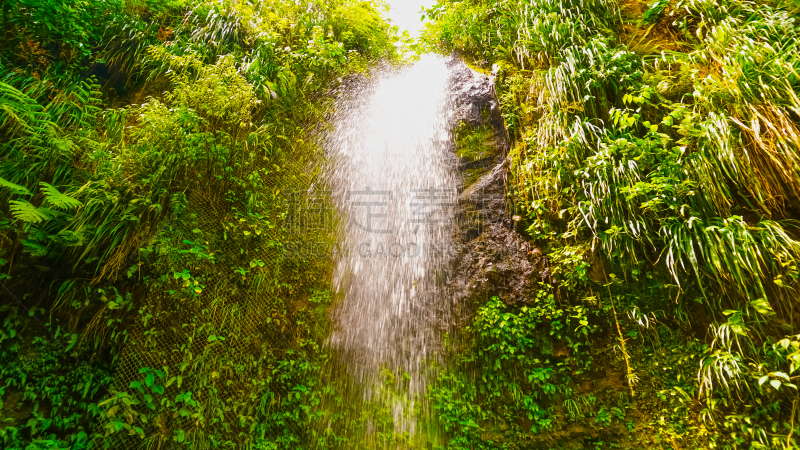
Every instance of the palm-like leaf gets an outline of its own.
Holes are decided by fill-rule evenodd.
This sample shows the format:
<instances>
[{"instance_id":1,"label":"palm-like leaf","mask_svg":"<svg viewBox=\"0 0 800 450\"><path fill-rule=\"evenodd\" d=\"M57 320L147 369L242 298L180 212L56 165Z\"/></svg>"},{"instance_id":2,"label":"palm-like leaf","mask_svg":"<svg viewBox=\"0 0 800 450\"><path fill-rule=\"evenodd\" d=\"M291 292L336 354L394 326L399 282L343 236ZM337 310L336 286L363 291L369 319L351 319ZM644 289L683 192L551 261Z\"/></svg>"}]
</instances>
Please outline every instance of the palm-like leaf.
<instances>
[{"instance_id":1,"label":"palm-like leaf","mask_svg":"<svg viewBox=\"0 0 800 450\"><path fill-rule=\"evenodd\" d=\"M41 182L40 185L45 198L46 202L58 208L69 209L77 208L84 205L81 202L68 195L59 192L57 188L45 182Z\"/></svg>"},{"instance_id":2,"label":"palm-like leaf","mask_svg":"<svg viewBox=\"0 0 800 450\"><path fill-rule=\"evenodd\" d=\"M30 191L26 188L24 186L18 185L9 181L4 179L5 178L0 177L0 187L4 187L10 189L14 194L21 195L31 195Z\"/></svg>"},{"instance_id":3,"label":"palm-like leaf","mask_svg":"<svg viewBox=\"0 0 800 450\"><path fill-rule=\"evenodd\" d=\"M10 204L10 209L15 219L28 223L39 223L43 221L51 219L52 215L48 212L46 208L38 208L26 201L19 201L13 200L9 202Z\"/></svg>"}]
</instances>

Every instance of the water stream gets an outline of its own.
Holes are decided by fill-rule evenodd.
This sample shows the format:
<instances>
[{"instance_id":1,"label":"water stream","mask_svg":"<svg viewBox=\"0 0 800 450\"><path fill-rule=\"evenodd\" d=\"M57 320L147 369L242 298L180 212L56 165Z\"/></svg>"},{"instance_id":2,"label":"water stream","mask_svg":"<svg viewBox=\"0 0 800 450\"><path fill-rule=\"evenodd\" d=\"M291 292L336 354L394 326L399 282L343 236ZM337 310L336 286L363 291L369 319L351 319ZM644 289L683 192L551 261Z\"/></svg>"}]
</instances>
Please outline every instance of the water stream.
<instances>
[{"instance_id":1,"label":"water stream","mask_svg":"<svg viewBox=\"0 0 800 450\"><path fill-rule=\"evenodd\" d=\"M335 329L328 342L338 352L338 363L362 390L365 402L385 393L386 374L391 373L394 380L393 397L383 399L391 404L396 430L413 434L416 420L413 414L417 402L423 398L427 383L425 364L435 358L443 327L448 323L450 306L442 288L445 270L452 257L452 216L455 206L459 175L453 159L450 117L454 114L448 96L449 71L443 58L428 55L411 67L381 70L372 74L369 81L352 88L337 106L333 129L325 141L326 151L334 160L329 175L333 198L342 218L342 238L348 253L339 259L335 270L334 287L346 295L334 314Z\"/></svg>"}]
</instances>

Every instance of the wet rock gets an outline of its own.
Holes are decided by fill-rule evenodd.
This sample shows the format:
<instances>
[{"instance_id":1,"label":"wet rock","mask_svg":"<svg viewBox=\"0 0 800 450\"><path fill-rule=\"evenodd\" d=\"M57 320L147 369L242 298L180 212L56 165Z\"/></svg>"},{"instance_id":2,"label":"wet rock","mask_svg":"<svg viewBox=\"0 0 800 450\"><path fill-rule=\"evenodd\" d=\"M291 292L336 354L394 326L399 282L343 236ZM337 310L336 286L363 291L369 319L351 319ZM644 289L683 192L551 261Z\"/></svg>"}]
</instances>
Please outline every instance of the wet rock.
<instances>
[{"instance_id":1,"label":"wet rock","mask_svg":"<svg viewBox=\"0 0 800 450\"><path fill-rule=\"evenodd\" d=\"M459 194L458 201L458 208L456 218L461 241L468 242L478 237L489 225L500 224L505 227L511 228L511 221L506 210L506 184L508 167L506 161L502 161Z\"/></svg>"},{"instance_id":2,"label":"wet rock","mask_svg":"<svg viewBox=\"0 0 800 450\"><path fill-rule=\"evenodd\" d=\"M457 213L457 220L462 242L467 242L478 237L486 226L492 223L508 222L505 207L505 187L508 167L506 159L510 145L494 89L494 78L475 71L466 66L457 55L450 57L447 63L451 70L450 96L455 104L455 113L451 119L456 136L454 149L460 169L465 179L464 189L459 196L459 207Z\"/></svg>"},{"instance_id":3,"label":"wet rock","mask_svg":"<svg viewBox=\"0 0 800 450\"><path fill-rule=\"evenodd\" d=\"M460 121L471 127L478 127L485 124L490 124L503 138L501 143L507 152L508 146L505 130L494 87L494 77L482 74L471 69L463 63L459 57L454 55L447 59L447 64L451 71L451 97L456 105L456 112L453 118L456 122Z\"/></svg>"},{"instance_id":4,"label":"wet rock","mask_svg":"<svg viewBox=\"0 0 800 450\"><path fill-rule=\"evenodd\" d=\"M468 301L473 298L485 298L497 295L507 304L527 304L541 287L540 282L553 283L547 259L542 255L541 251L517 233L506 228L499 224L492 224L478 237L465 245L456 270L457 275L452 285L456 301L460 303Z\"/></svg>"},{"instance_id":5,"label":"wet rock","mask_svg":"<svg viewBox=\"0 0 800 450\"><path fill-rule=\"evenodd\" d=\"M534 298L541 282L553 283L548 261L541 251L517 232L513 219L514 211L509 211L506 201L509 141L503 122L494 88L494 78L470 69L455 55L448 62L453 74L451 80L451 95L456 105L453 123L455 134L454 152L465 180L463 189L459 195L456 215L457 235L461 251L455 262L450 284L456 303L464 305L489 296L498 295L506 304L525 304Z\"/></svg>"},{"instance_id":6,"label":"wet rock","mask_svg":"<svg viewBox=\"0 0 800 450\"><path fill-rule=\"evenodd\" d=\"M451 118L451 126L455 131L455 151L460 169L467 175L467 184L485 174L494 166L502 162L506 156L510 147L494 87L494 77L482 74L469 68L456 55L448 58L447 64L451 70L450 89L450 97L455 105L454 112Z\"/></svg>"}]
</instances>

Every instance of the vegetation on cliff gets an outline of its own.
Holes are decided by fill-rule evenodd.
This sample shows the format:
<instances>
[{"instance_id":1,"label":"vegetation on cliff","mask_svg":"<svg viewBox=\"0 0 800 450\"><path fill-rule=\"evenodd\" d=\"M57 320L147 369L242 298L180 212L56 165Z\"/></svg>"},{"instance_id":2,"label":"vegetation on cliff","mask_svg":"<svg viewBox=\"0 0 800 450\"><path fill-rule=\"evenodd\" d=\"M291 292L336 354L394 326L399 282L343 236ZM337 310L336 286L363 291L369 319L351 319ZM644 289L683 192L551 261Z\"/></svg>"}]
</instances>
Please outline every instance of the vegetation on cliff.
<instances>
[{"instance_id":1,"label":"vegetation on cliff","mask_svg":"<svg viewBox=\"0 0 800 450\"><path fill-rule=\"evenodd\" d=\"M334 242L330 230L303 223L327 199L308 196L318 184L320 152L314 132L330 109L329 93L343 76L398 57L395 34L379 16L377 2L196 0L6 0L2 5L0 59L0 447L9 449L100 448L365 448L350 437L367 434L386 448L424 448L411 437L396 434L387 405L355 402L324 374L328 353L320 346L328 330L330 264L307 246ZM500 295L477 298L465 332L447 337L448 357L428 395L433 414L427 429L444 433L424 439L447 449L598 448L798 448L800 337L797 295L800 257L800 34L797 0L653 0L442 0L424 12L431 21L416 49L460 54L474 67L494 74L504 120L512 141L508 204L517 209L516 227L546 254L556 282L539 285L526 302L508 303ZM457 130L459 157L482 159L487 130ZM403 376L385 369L387 391ZM476 169L465 174L469 185L486 173Z\"/></svg>"},{"instance_id":2,"label":"vegetation on cliff","mask_svg":"<svg viewBox=\"0 0 800 450\"><path fill-rule=\"evenodd\" d=\"M292 188L307 192L317 177L318 149L312 132L325 113L337 78L396 55L394 35L373 3L352 1L106 0L4 0L0 44L0 417L0 448L124 448L141 445L157 448L298 448L300 442L335 442L337 436L319 436L309 424L326 387L319 383L319 367L326 360L318 345L326 334L329 264L304 252L284 252L287 242L331 239L324 229L305 237L296 226L307 199L292 197Z\"/></svg>"},{"instance_id":3,"label":"vegetation on cliff","mask_svg":"<svg viewBox=\"0 0 800 450\"><path fill-rule=\"evenodd\" d=\"M524 306L507 306L499 299L482 299L464 343L453 350L456 362L444 371L433 393L439 417L449 431L449 448L798 448L800 357L797 292L800 249L800 63L798 5L789 1L709 0L654 1L568 0L441 1L424 13L432 20L423 37L423 47L445 53L456 50L475 66L494 73L506 125L513 139L509 203L521 209L519 227L546 252L558 281Z\"/></svg>"}]
</instances>

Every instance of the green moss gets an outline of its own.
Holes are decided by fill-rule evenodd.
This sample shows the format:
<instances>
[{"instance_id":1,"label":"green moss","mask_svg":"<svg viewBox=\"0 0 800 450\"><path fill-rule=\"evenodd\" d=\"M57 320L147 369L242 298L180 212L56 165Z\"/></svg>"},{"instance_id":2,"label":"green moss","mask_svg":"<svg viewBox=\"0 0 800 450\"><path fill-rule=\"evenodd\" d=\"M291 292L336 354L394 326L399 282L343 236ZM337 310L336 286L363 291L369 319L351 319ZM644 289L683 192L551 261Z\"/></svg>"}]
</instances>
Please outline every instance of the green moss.
<instances>
[{"instance_id":1,"label":"green moss","mask_svg":"<svg viewBox=\"0 0 800 450\"><path fill-rule=\"evenodd\" d=\"M485 75L489 75L491 74L491 70L483 68L475 64L475 62L471 59L468 58L464 60L465 64L471 69L477 72Z\"/></svg>"},{"instance_id":2,"label":"green moss","mask_svg":"<svg viewBox=\"0 0 800 450\"><path fill-rule=\"evenodd\" d=\"M456 153L463 162L470 162L492 157L496 155L497 149L494 140L494 131L490 125L483 125L479 127L468 127L462 122L455 132L456 148Z\"/></svg>"},{"instance_id":3,"label":"green moss","mask_svg":"<svg viewBox=\"0 0 800 450\"><path fill-rule=\"evenodd\" d=\"M472 185L491 169L494 157L497 155L498 149L493 128L487 124L482 125L478 127L469 127L462 122L457 128L455 133L456 149L456 153L462 164L475 163L471 167L463 170L465 187ZM488 115L488 111L482 111L482 115Z\"/></svg>"},{"instance_id":4,"label":"green moss","mask_svg":"<svg viewBox=\"0 0 800 450\"><path fill-rule=\"evenodd\" d=\"M468 169L463 172L464 183L465 187L469 187L480 179L484 174L489 171L485 168L480 168L476 169Z\"/></svg>"}]
</instances>

